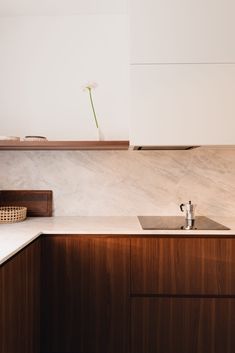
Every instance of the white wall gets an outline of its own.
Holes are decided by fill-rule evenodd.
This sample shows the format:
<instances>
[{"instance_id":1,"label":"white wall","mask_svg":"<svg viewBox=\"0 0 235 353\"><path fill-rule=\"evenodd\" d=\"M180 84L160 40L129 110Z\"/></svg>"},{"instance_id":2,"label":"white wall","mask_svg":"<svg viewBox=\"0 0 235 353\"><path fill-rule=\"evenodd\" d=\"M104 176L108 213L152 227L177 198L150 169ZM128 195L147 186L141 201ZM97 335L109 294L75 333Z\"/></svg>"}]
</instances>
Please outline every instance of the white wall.
<instances>
[{"instance_id":1,"label":"white wall","mask_svg":"<svg viewBox=\"0 0 235 353\"><path fill-rule=\"evenodd\" d=\"M32 16L0 17L0 135L14 135L18 136L33 135L44 135L51 139L75 139L96 139L96 131L87 92L83 92L82 87L87 81L94 81L98 83L98 87L94 92L94 101L99 122L106 139L128 139L129 76L128 65L129 61L128 24L127 14L102 14L91 15L57 16Z\"/></svg>"}]
</instances>

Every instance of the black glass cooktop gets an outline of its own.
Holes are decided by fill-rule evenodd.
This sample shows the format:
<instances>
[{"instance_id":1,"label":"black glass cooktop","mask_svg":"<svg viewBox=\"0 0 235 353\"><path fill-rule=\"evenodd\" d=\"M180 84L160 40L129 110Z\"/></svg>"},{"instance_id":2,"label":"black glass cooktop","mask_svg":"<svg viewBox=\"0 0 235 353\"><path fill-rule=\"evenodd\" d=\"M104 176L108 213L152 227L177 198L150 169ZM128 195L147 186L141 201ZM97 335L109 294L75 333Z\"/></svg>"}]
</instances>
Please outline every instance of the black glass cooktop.
<instances>
[{"instance_id":1,"label":"black glass cooktop","mask_svg":"<svg viewBox=\"0 0 235 353\"><path fill-rule=\"evenodd\" d=\"M142 229L147 230L182 230L185 224L185 217L177 216L138 216L139 221L142 227ZM195 217L195 220L193 229L198 230L229 230L231 229L227 227L208 218L203 216L197 216L199 217Z\"/></svg>"}]
</instances>

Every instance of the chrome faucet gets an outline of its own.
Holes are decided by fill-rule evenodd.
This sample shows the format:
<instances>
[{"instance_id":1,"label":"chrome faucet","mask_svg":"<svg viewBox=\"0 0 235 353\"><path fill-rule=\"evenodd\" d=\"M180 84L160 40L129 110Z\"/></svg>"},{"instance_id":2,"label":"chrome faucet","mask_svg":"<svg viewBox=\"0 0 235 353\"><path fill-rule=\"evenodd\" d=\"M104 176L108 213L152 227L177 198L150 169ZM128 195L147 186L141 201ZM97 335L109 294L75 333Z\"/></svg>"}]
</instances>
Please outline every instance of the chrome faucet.
<instances>
[{"instance_id":1,"label":"chrome faucet","mask_svg":"<svg viewBox=\"0 0 235 353\"><path fill-rule=\"evenodd\" d=\"M191 201L187 202L189 203L182 204L180 205L180 209L182 212L186 211L185 220L185 224L183 228L184 229L188 230L193 229L195 221L195 217L194 214L196 205L193 205Z\"/></svg>"}]
</instances>

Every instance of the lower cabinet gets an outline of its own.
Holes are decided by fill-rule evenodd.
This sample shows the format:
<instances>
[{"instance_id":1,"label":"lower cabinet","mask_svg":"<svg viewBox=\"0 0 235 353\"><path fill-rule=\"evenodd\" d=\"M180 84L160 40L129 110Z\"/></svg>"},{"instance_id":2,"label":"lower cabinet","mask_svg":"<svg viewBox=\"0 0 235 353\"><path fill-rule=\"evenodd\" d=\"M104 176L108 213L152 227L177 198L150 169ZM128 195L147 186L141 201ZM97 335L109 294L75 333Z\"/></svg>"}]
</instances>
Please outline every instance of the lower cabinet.
<instances>
[{"instance_id":1,"label":"lower cabinet","mask_svg":"<svg viewBox=\"0 0 235 353\"><path fill-rule=\"evenodd\" d=\"M171 296L175 295L208 296L214 297L220 295L235 296L235 239L231 238L181 237L172 236L170 237L154 237L150 238L144 237L131 239L131 295L146 295Z\"/></svg>"},{"instance_id":2,"label":"lower cabinet","mask_svg":"<svg viewBox=\"0 0 235 353\"><path fill-rule=\"evenodd\" d=\"M234 353L235 343L235 238L224 237L187 237L173 236L163 237L134 236L44 235L19 252L0 267L0 353L193 353Z\"/></svg>"},{"instance_id":3,"label":"lower cabinet","mask_svg":"<svg viewBox=\"0 0 235 353\"><path fill-rule=\"evenodd\" d=\"M22 250L8 261L0 266L0 353L38 353L40 350L40 266L40 238Z\"/></svg>"},{"instance_id":4,"label":"lower cabinet","mask_svg":"<svg viewBox=\"0 0 235 353\"><path fill-rule=\"evenodd\" d=\"M131 305L131 353L230 353L234 352L235 342L235 298L231 299L223 298L158 298L133 298Z\"/></svg>"},{"instance_id":5,"label":"lower cabinet","mask_svg":"<svg viewBox=\"0 0 235 353\"><path fill-rule=\"evenodd\" d=\"M131 243L131 353L234 353L235 341L235 239L223 237L183 237L170 236L166 237L132 237Z\"/></svg>"},{"instance_id":6,"label":"lower cabinet","mask_svg":"<svg viewBox=\"0 0 235 353\"><path fill-rule=\"evenodd\" d=\"M129 278L130 274L129 265L130 240L126 238L112 237L66 236L46 236L42 238L42 270L43 274L41 292L42 303L41 348L42 352L48 352L104 353L129 353L129 339L130 335L129 328L130 307L129 288Z\"/></svg>"}]
</instances>

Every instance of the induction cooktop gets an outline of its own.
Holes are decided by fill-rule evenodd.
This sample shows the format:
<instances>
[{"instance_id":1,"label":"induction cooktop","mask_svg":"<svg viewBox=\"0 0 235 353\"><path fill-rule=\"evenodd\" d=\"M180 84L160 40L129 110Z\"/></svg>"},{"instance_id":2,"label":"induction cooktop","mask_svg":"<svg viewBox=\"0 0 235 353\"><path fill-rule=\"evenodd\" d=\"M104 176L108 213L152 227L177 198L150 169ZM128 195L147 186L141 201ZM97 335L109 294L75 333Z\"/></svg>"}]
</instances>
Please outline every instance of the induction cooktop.
<instances>
[{"instance_id":1,"label":"induction cooktop","mask_svg":"<svg viewBox=\"0 0 235 353\"><path fill-rule=\"evenodd\" d=\"M138 216L139 221L141 225L143 230L180 230L184 229L185 223L185 217L179 216ZM231 229L206 217L202 216L197 216L194 223L193 230L229 230Z\"/></svg>"}]
</instances>

